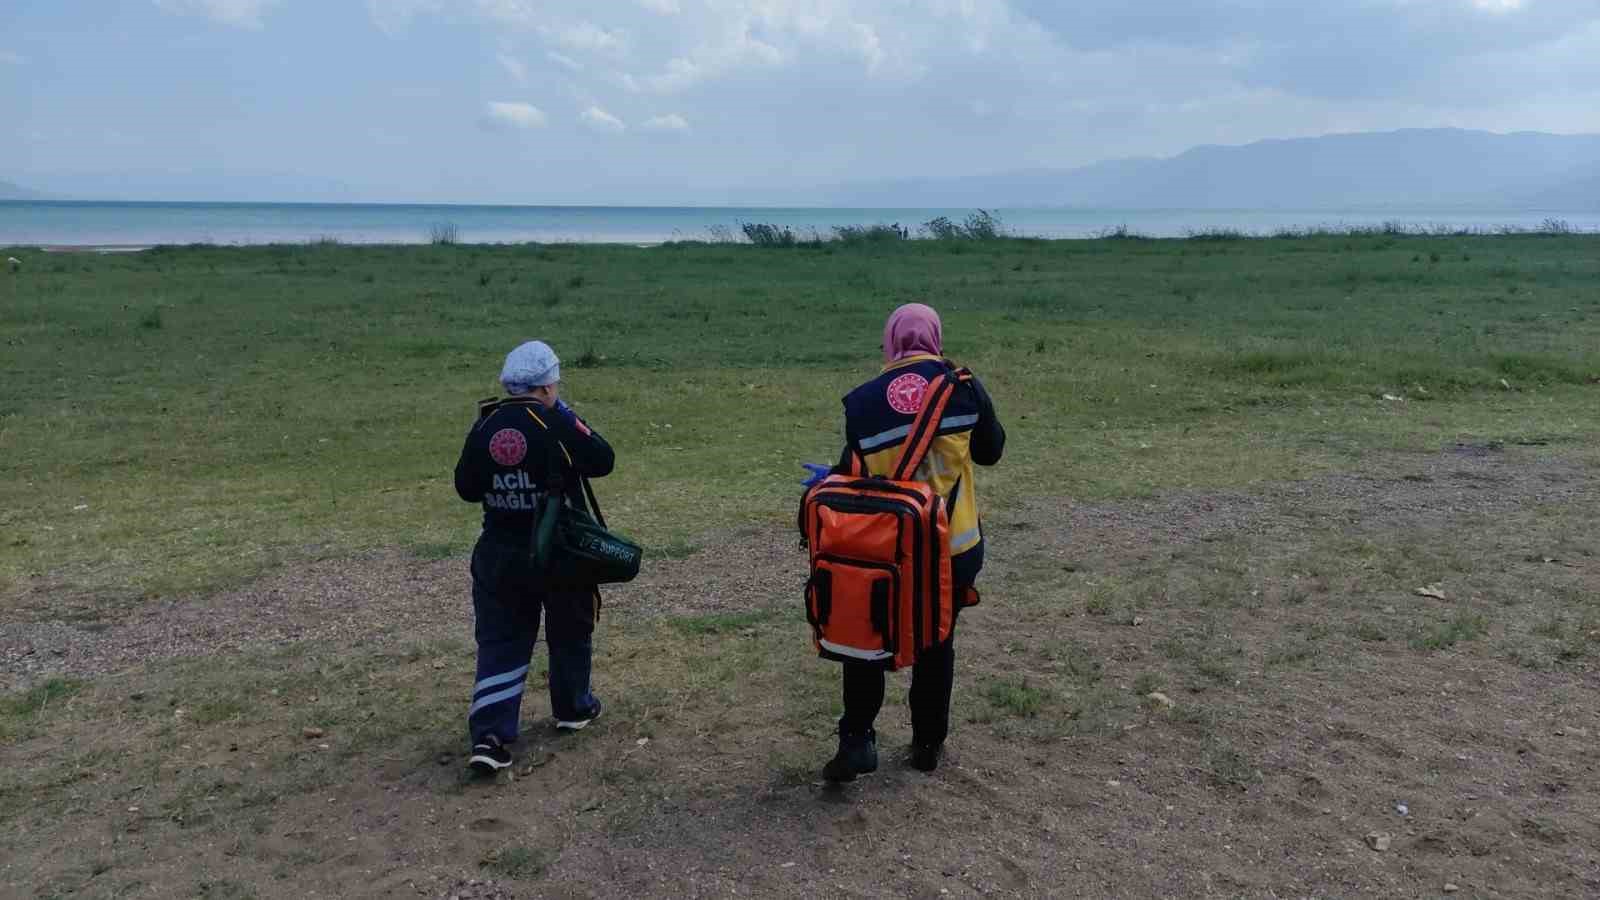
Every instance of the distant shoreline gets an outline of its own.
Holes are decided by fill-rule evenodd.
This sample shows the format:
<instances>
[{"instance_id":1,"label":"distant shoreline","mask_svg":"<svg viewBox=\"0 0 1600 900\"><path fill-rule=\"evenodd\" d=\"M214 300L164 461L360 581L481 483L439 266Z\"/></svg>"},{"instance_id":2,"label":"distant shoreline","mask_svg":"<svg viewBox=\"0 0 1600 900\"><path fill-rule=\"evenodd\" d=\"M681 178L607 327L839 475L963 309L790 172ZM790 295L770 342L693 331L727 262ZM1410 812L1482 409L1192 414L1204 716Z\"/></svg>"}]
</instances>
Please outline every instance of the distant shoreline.
<instances>
[{"instance_id":1,"label":"distant shoreline","mask_svg":"<svg viewBox=\"0 0 1600 900\"><path fill-rule=\"evenodd\" d=\"M984 212L978 209L825 207L636 207L194 203L168 202L0 201L0 247L40 247L55 251L123 252L161 245L251 246L281 244L422 245L441 242L472 244L600 244L650 246L671 242L737 243L749 239L748 228L792 234L793 243L816 243L879 227L911 237L936 236L942 227L991 217L999 234L1035 239L1297 237L1332 234L1425 234L1600 233L1600 211L1469 209L1145 209L999 208Z\"/></svg>"},{"instance_id":2,"label":"distant shoreline","mask_svg":"<svg viewBox=\"0 0 1600 900\"><path fill-rule=\"evenodd\" d=\"M92 252L99 253L136 252L152 249L157 244L50 244L46 245L14 245L21 247L32 247L46 253Z\"/></svg>"},{"instance_id":3,"label":"distant shoreline","mask_svg":"<svg viewBox=\"0 0 1600 900\"><path fill-rule=\"evenodd\" d=\"M1350 230L1314 230L1292 234L1238 233L1225 232L1159 236L1113 233L1075 237L1044 238L1004 234L996 239L1059 242L1106 240L1119 241L1206 242L1249 242L1347 238L1442 239L1488 239L1512 237L1568 237L1600 239L1600 230L1583 231L1493 230L1441 232L1354 229ZM402 242L332 242L305 240L252 243L218 243L206 242L127 244L0 244L6 250L32 250L48 254L109 254L145 252L159 248L249 250L277 247L311 248L321 246L334 248L417 249L435 246L426 241ZM486 248L558 246L653 249L670 245L733 246L755 246L749 241L714 241L698 239L671 241L456 241L450 245L465 248L482 247ZM843 242L830 238L796 241L794 247L821 246ZM937 238L917 237L906 240L935 243Z\"/></svg>"}]
</instances>

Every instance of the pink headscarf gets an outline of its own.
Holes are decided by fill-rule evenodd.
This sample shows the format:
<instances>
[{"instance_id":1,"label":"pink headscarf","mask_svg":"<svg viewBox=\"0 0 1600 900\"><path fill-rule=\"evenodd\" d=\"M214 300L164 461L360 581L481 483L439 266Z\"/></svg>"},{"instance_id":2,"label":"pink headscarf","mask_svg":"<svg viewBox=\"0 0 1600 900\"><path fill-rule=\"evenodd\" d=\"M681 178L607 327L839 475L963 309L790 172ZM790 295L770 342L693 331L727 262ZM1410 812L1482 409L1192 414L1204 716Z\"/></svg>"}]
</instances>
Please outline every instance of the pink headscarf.
<instances>
[{"instance_id":1,"label":"pink headscarf","mask_svg":"<svg viewBox=\"0 0 1600 900\"><path fill-rule=\"evenodd\" d=\"M886 322L882 344L886 364L915 355L931 355L938 356L942 354L942 325L937 312L930 307L920 303L911 303L900 306L893 311Z\"/></svg>"}]
</instances>

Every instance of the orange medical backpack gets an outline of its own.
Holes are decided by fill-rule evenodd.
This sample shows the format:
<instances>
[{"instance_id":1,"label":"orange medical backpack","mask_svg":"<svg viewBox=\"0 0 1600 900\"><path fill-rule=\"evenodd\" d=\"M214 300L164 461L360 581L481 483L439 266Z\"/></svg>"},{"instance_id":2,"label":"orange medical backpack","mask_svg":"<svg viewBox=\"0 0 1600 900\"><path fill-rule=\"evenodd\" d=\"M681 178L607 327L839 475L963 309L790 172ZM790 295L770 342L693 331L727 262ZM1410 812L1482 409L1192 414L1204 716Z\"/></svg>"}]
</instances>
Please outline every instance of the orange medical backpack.
<instances>
[{"instance_id":1,"label":"orange medical backpack","mask_svg":"<svg viewBox=\"0 0 1600 900\"><path fill-rule=\"evenodd\" d=\"M853 472L830 475L807 490L802 500L799 523L802 545L809 548L810 574L805 591L806 614L819 655L832 660L876 663L890 670L913 664L919 652L944 642L950 636L954 615L948 514L946 501L927 484L912 479L937 434L947 403L957 386L971 380L970 370L959 369L937 376L928 387L923 406L912 423L891 476L867 476L863 462L853 455Z\"/></svg>"}]
</instances>

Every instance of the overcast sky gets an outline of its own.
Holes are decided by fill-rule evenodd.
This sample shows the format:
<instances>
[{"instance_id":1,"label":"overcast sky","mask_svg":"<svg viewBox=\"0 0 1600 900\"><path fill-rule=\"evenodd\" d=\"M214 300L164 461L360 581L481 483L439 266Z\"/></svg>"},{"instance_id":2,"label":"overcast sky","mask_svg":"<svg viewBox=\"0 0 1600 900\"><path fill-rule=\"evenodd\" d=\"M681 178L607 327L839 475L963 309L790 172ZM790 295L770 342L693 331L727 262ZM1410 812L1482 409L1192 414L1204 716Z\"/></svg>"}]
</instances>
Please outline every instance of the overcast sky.
<instances>
[{"instance_id":1,"label":"overcast sky","mask_svg":"<svg viewBox=\"0 0 1600 900\"><path fill-rule=\"evenodd\" d=\"M1139 155L1172 155L1196 144L1408 127L1454 126L1504 131L1600 132L1600 0L586 0L3 0L0 4L0 179L50 184L64 173L283 176L349 186L370 199L508 202L662 202L724 199L734 192L905 175L975 174Z\"/></svg>"}]
</instances>

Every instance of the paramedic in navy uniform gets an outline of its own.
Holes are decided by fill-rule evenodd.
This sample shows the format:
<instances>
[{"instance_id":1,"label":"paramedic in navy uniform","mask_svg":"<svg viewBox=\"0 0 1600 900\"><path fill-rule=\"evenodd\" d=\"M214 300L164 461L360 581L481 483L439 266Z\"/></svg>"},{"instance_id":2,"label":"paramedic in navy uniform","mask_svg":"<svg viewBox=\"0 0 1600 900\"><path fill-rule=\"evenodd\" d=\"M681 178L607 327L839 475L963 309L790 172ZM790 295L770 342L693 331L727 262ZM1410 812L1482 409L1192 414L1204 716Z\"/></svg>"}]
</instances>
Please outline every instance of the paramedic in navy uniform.
<instances>
[{"instance_id":1,"label":"paramedic in navy uniform","mask_svg":"<svg viewBox=\"0 0 1600 900\"><path fill-rule=\"evenodd\" d=\"M887 320L883 340L885 366L879 375L844 397L846 443L835 471L848 472L852 455L861 457L870 475L888 475L894 467L909 426L919 411L929 383L952 366L942 355L941 321L934 309L915 302L898 307ZM983 562L984 544L977 511L973 464L995 465L1001 458L1006 438L987 392L974 377L968 389L959 389L951 398L934 441L915 477L929 484L948 504L956 614L967 588L973 585ZM877 768L876 735L872 725L885 697L885 672L878 664L843 662L844 713L839 723L839 749L823 770L829 781L848 781ZM911 765L925 773L937 769L947 731L954 670L953 629L949 640L920 654L914 664L909 699L913 730Z\"/></svg>"},{"instance_id":2,"label":"paramedic in navy uniform","mask_svg":"<svg viewBox=\"0 0 1600 900\"><path fill-rule=\"evenodd\" d=\"M554 455L565 470L563 481L568 500L583 509L583 491L578 476L601 477L613 470L612 448L559 398L559 359L545 343L531 340L507 355L499 380L510 396L496 404L485 404L467 436L453 477L461 499L483 505L483 529L472 554L471 569L477 652L476 679L467 718L471 741L470 768L487 775L512 764L507 746L518 739L520 703L543 609L548 647L550 708L559 731L579 730L600 714L601 705L590 689L592 634L599 601L596 590L549 591L532 567L529 552L535 514Z\"/></svg>"}]
</instances>

